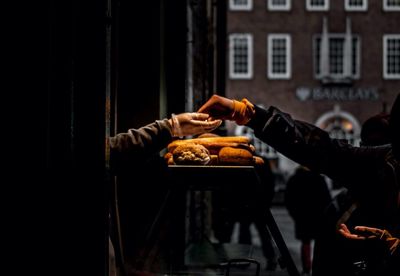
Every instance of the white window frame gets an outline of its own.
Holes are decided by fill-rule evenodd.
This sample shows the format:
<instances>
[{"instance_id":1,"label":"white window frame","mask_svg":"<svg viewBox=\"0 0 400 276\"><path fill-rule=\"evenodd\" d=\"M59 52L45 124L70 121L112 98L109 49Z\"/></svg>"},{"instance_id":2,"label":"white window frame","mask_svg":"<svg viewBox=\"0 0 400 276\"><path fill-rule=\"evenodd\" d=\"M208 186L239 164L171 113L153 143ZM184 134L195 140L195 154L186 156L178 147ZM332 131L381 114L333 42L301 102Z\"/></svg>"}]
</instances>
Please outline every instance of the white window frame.
<instances>
[{"instance_id":1,"label":"white window frame","mask_svg":"<svg viewBox=\"0 0 400 276\"><path fill-rule=\"evenodd\" d=\"M387 69L387 41L390 39L396 39L400 40L400 34L386 34L388 35L383 35L383 78L386 79L400 79L400 73L396 74L388 74ZM400 67L400 64L399 65Z\"/></svg>"},{"instance_id":2,"label":"white window frame","mask_svg":"<svg viewBox=\"0 0 400 276\"><path fill-rule=\"evenodd\" d=\"M234 11L251 11L253 7L253 0L247 0L247 5L239 5L235 4L234 0L230 0L229 3L229 10Z\"/></svg>"},{"instance_id":3,"label":"white window frame","mask_svg":"<svg viewBox=\"0 0 400 276\"><path fill-rule=\"evenodd\" d=\"M352 0L345 0L345 10L348 11L367 11L368 9L368 0L363 0L363 2L362 6L350 6L350 1Z\"/></svg>"},{"instance_id":4,"label":"white window frame","mask_svg":"<svg viewBox=\"0 0 400 276\"><path fill-rule=\"evenodd\" d=\"M273 4L273 0L268 0L268 10L273 11L290 11L291 9L291 0L286 0L286 5L284 6L278 6Z\"/></svg>"},{"instance_id":5,"label":"white window frame","mask_svg":"<svg viewBox=\"0 0 400 276\"><path fill-rule=\"evenodd\" d=\"M352 73L352 79L360 79L361 73L361 49L362 49L361 45L362 41L361 42L361 37L358 35L353 34L352 37L358 39L358 42L356 54L356 60L358 61L356 65L356 73L353 75ZM316 68L316 63L317 61L315 55L317 48L316 42L318 37L321 37L321 35L315 35L313 38L313 60L314 68L315 68ZM346 34L340 33L329 33L328 37L329 43L329 48L330 46L330 39L333 38L344 38ZM321 73L320 71L317 75L316 69L313 69L313 73L315 78L318 79L322 79ZM341 75L335 74L331 74L331 73L328 75L334 78L341 78ZM330 60L329 62L329 69L330 67Z\"/></svg>"},{"instance_id":6,"label":"white window frame","mask_svg":"<svg viewBox=\"0 0 400 276\"><path fill-rule=\"evenodd\" d=\"M391 6L388 6L388 0L383 0L383 10L387 12L398 11L400 11L400 6L395 7Z\"/></svg>"},{"instance_id":7,"label":"white window frame","mask_svg":"<svg viewBox=\"0 0 400 276\"><path fill-rule=\"evenodd\" d=\"M230 79L251 79L253 76L253 35L248 33L233 33L229 35L229 75ZM235 73L234 68L234 53L233 49L234 45L234 39L236 38L246 38L248 43L247 61L248 65L248 72L243 74L244 73Z\"/></svg>"},{"instance_id":8,"label":"white window frame","mask_svg":"<svg viewBox=\"0 0 400 276\"><path fill-rule=\"evenodd\" d=\"M329 0L324 0L325 2L324 6L320 7L321 6L312 6L311 4L311 0L306 0L306 9L309 11L327 11L329 10L329 6L330 6Z\"/></svg>"},{"instance_id":9,"label":"white window frame","mask_svg":"<svg viewBox=\"0 0 400 276\"><path fill-rule=\"evenodd\" d=\"M269 79L290 79L292 74L291 55L292 50L291 47L291 35L289 34L269 34L267 37L267 46L268 44L267 55L268 58L267 62L268 66L267 71L267 75ZM286 72L284 73L278 73L278 74L273 72L272 61L273 61L272 42L276 39L285 39L286 43Z\"/></svg>"}]
</instances>

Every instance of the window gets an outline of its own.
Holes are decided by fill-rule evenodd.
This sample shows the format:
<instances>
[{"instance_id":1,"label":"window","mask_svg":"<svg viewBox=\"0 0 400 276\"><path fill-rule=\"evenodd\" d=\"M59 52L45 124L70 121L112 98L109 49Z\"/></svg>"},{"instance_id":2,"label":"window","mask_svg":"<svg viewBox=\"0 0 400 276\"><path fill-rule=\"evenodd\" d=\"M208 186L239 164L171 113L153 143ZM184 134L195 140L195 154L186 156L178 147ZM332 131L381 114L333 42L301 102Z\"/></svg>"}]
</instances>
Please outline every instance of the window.
<instances>
[{"instance_id":1,"label":"window","mask_svg":"<svg viewBox=\"0 0 400 276\"><path fill-rule=\"evenodd\" d=\"M330 137L336 139L345 139L351 144L355 146L359 144L359 139L361 127L357 119L351 114L341 109L339 105L335 105L333 110L328 112L324 114L316 121L315 125L323 129L328 132Z\"/></svg>"},{"instance_id":2,"label":"window","mask_svg":"<svg viewBox=\"0 0 400 276\"><path fill-rule=\"evenodd\" d=\"M396 34L394 35L384 35L383 38L383 75L384 79L400 79L400 34Z\"/></svg>"},{"instance_id":3,"label":"window","mask_svg":"<svg viewBox=\"0 0 400 276\"><path fill-rule=\"evenodd\" d=\"M248 79L252 78L253 72L253 55L253 39L251 34L231 34L229 38L229 47L230 69L229 73L231 79Z\"/></svg>"},{"instance_id":4,"label":"window","mask_svg":"<svg viewBox=\"0 0 400 276\"><path fill-rule=\"evenodd\" d=\"M319 35L315 37L314 42L314 59L315 77L319 79L325 77L329 77L335 79L340 79L350 77L346 75L346 64L349 64L350 68L349 72L352 79L359 78L360 74L360 40L358 36L352 36L351 51L351 61L348 63L346 63L345 58L345 34L329 34L328 43L328 76L322 76L321 64L321 36Z\"/></svg>"},{"instance_id":5,"label":"window","mask_svg":"<svg viewBox=\"0 0 400 276\"><path fill-rule=\"evenodd\" d=\"M383 0L383 10L386 11L400 11L400 0Z\"/></svg>"},{"instance_id":6,"label":"window","mask_svg":"<svg viewBox=\"0 0 400 276\"><path fill-rule=\"evenodd\" d=\"M290 35L286 34L272 34L268 36L268 77L271 79L289 79L291 76L291 40Z\"/></svg>"},{"instance_id":7,"label":"window","mask_svg":"<svg viewBox=\"0 0 400 276\"><path fill-rule=\"evenodd\" d=\"M247 11L252 10L252 0L230 0L229 5L230 10L235 11Z\"/></svg>"},{"instance_id":8,"label":"window","mask_svg":"<svg viewBox=\"0 0 400 276\"><path fill-rule=\"evenodd\" d=\"M345 10L348 11L366 11L368 7L368 0L345 0Z\"/></svg>"},{"instance_id":9,"label":"window","mask_svg":"<svg viewBox=\"0 0 400 276\"><path fill-rule=\"evenodd\" d=\"M312 11L325 11L329 10L329 0L306 0L307 5L306 3L307 10Z\"/></svg>"},{"instance_id":10,"label":"window","mask_svg":"<svg viewBox=\"0 0 400 276\"><path fill-rule=\"evenodd\" d=\"M291 0L268 0L268 9L272 11L287 11L291 9Z\"/></svg>"}]
</instances>

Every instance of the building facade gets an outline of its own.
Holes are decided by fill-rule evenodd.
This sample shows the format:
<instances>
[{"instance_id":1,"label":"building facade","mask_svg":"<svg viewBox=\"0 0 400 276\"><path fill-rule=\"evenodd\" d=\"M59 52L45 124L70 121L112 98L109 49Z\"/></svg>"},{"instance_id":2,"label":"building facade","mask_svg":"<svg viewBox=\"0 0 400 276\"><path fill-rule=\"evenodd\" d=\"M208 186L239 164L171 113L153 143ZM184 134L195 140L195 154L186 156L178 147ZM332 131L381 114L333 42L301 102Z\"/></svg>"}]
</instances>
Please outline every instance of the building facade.
<instances>
[{"instance_id":1,"label":"building facade","mask_svg":"<svg viewBox=\"0 0 400 276\"><path fill-rule=\"evenodd\" d=\"M298 119L313 123L329 131L333 137L348 139L352 144L358 144L361 125L368 117L383 111L390 111L391 105L396 95L400 93L400 0L229 0L227 19L227 72L226 97L240 99L246 97L256 104L274 105L289 113ZM238 128L235 132L239 135L243 128Z\"/></svg>"}]
</instances>

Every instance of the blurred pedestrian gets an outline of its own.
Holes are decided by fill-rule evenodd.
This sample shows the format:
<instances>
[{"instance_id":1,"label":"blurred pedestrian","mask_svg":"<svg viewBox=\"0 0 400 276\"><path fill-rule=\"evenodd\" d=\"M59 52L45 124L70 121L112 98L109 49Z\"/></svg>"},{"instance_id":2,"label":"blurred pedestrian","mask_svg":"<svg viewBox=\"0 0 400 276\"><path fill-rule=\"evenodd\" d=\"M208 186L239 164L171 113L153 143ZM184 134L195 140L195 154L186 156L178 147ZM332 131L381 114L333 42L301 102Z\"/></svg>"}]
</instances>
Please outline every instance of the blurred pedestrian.
<instances>
[{"instance_id":1,"label":"blurred pedestrian","mask_svg":"<svg viewBox=\"0 0 400 276\"><path fill-rule=\"evenodd\" d=\"M306 275L310 274L312 266L312 241L316 239L320 233L321 222L324 216L325 210L330 203L332 198L325 178L321 175L308 169L308 168L300 165L289 179L286 185L285 196L285 203L290 216L293 218L295 226L295 238L301 241L301 245L300 252L302 268L302 273Z\"/></svg>"}]
</instances>

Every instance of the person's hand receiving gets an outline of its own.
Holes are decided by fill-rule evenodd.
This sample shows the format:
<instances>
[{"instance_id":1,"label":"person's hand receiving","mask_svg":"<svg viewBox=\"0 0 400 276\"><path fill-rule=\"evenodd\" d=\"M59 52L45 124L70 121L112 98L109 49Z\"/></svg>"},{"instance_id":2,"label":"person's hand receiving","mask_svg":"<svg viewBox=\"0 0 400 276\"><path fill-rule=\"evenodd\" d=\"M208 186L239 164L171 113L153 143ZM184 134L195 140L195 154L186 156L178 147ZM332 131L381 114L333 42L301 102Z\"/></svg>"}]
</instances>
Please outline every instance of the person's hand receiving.
<instances>
[{"instance_id":1,"label":"person's hand receiving","mask_svg":"<svg viewBox=\"0 0 400 276\"><path fill-rule=\"evenodd\" d=\"M235 121L238 125L243 125L249 122L254 114L254 106L246 98L239 102L240 101L233 100L223 97L217 95L213 95L197 112L207 113L214 119L230 120Z\"/></svg>"},{"instance_id":2,"label":"person's hand receiving","mask_svg":"<svg viewBox=\"0 0 400 276\"><path fill-rule=\"evenodd\" d=\"M385 242L390 252L392 253L399 247L400 241L398 238L394 238L387 230L363 226L356 226L354 229L356 233L351 233L347 226L344 224L340 224L338 231L341 235L348 239L355 240L378 239Z\"/></svg>"},{"instance_id":3,"label":"person's hand receiving","mask_svg":"<svg viewBox=\"0 0 400 276\"><path fill-rule=\"evenodd\" d=\"M187 113L183 113L175 115L173 114L171 119L169 121L172 127L172 132L173 136L177 137L177 136L181 137L190 135L194 135L212 131L222 124L222 120L209 120L211 119L209 115L204 113L197 113L195 112L191 113Z\"/></svg>"}]
</instances>

